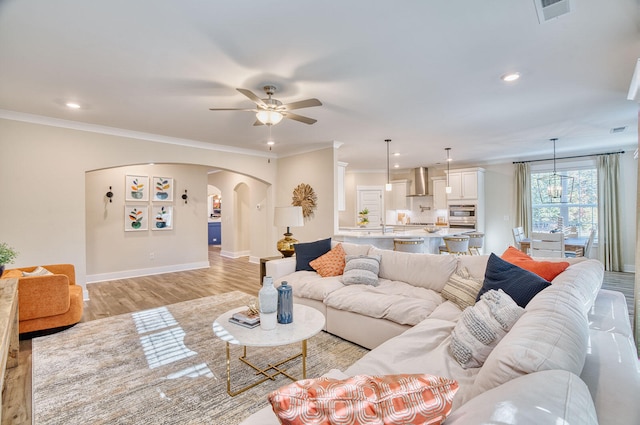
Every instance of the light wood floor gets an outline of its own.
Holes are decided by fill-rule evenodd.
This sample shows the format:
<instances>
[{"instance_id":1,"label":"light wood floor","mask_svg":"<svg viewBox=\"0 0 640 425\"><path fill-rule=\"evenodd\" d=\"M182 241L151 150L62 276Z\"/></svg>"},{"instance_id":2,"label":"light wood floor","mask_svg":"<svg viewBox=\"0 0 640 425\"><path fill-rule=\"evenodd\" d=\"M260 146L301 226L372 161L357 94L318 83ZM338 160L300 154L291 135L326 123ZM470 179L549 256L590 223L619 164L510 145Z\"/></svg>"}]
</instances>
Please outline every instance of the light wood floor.
<instances>
[{"instance_id":1,"label":"light wood floor","mask_svg":"<svg viewBox=\"0 0 640 425\"><path fill-rule=\"evenodd\" d=\"M260 288L259 265L248 262L248 257L233 259L221 257L219 247L210 246L209 254L210 268L198 270L97 283L87 285L91 300L85 303L83 322L121 314L128 313L236 290L256 296ZM20 344L19 366L8 370L3 397L2 416L2 425L31 425L31 404L32 396L31 373L31 340L22 340ZM631 312L634 280L634 274L605 272L603 287L621 291L626 295Z\"/></svg>"}]
</instances>

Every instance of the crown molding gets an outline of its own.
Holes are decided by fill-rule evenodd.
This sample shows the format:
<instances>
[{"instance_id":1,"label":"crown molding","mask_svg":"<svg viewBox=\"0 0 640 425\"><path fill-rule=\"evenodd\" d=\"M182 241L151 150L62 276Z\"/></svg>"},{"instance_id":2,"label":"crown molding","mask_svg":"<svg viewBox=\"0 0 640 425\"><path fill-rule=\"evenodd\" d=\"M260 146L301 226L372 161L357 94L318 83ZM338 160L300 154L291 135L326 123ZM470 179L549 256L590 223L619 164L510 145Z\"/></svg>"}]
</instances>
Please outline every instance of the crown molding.
<instances>
[{"instance_id":1,"label":"crown molding","mask_svg":"<svg viewBox=\"0 0 640 425\"><path fill-rule=\"evenodd\" d=\"M268 158L276 158L279 156L273 153L209 143L195 140L178 138L149 133L141 132L106 126L61 119L38 115L0 109L0 118L11 120L56 127L129 138L155 142L216 151Z\"/></svg>"}]
</instances>

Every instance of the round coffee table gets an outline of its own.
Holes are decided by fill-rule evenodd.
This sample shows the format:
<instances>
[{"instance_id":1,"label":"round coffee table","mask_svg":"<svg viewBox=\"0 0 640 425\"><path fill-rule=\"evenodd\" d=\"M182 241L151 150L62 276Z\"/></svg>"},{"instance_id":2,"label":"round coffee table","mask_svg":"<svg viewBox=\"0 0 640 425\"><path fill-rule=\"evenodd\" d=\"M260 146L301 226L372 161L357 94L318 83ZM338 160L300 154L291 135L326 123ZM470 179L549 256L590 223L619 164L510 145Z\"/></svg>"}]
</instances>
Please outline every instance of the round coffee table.
<instances>
[{"instance_id":1,"label":"round coffee table","mask_svg":"<svg viewBox=\"0 0 640 425\"><path fill-rule=\"evenodd\" d=\"M276 329L265 331L259 326L251 329L229 322L229 318L235 313L246 309L246 306L233 309L222 314L213 322L213 330L216 336L226 342L227 391L229 395L235 396L268 380L273 380L276 376L281 374L294 381L306 378L307 339L319 333L325 325L325 316L315 309L304 305L294 304L293 315L293 322L289 324L277 324ZM247 358L247 347L273 347L291 344L301 342L301 352L276 363L269 363L266 368L261 368L250 362ZM231 390L231 375L230 344L243 346L243 355L238 359L264 376L259 380L247 386L234 391ZM280 366L298 357L302 357L302 378L294 377Z\"/></svg>"}]
</instances>

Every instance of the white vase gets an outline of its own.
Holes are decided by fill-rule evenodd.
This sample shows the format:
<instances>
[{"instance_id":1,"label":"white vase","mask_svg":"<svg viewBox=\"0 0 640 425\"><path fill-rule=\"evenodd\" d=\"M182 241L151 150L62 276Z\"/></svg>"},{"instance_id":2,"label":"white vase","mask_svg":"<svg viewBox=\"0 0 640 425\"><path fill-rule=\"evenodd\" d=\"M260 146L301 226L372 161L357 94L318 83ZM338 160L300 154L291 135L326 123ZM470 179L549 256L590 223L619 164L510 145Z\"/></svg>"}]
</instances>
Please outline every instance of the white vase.
<instances>
[{"instance_id":1,"label":"white vase","mask_svg":"<svg viewBox=\"0 0 640 425\"><path fill-rule=\"evenodd\" d=\"M269 276L265 276L263 279L263 285L258 294L260 313L260 325L263 330L270 330L275 329L277 322L277 314L278 292L273 283L273 279Z\"/></svg>"}]
</instances>

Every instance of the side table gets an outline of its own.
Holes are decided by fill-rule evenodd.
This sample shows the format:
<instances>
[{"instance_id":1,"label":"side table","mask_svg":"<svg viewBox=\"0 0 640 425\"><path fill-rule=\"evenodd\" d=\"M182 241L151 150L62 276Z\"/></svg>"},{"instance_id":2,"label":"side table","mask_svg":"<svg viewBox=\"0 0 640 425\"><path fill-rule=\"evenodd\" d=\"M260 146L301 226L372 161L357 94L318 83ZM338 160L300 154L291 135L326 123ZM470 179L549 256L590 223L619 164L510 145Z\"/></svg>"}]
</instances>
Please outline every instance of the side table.
<instances>
[{"instance_id":1,"label":"side table","mask_svg":"<svg viewBox=\"0 0 640 425\"><path fill-rule=\"evenodd\" d=\"M284 258L281 254L280 256L276 256L264 257L260 258L260 277L259 284L261 287L263 280L263 279L266 274L266 262L279 259Z\"/></svg>"}]
</instances>

